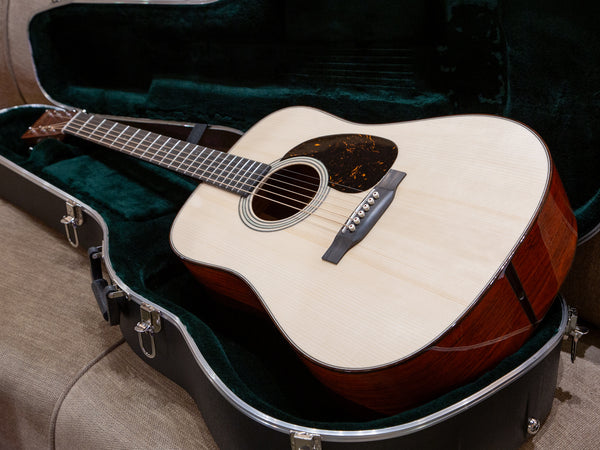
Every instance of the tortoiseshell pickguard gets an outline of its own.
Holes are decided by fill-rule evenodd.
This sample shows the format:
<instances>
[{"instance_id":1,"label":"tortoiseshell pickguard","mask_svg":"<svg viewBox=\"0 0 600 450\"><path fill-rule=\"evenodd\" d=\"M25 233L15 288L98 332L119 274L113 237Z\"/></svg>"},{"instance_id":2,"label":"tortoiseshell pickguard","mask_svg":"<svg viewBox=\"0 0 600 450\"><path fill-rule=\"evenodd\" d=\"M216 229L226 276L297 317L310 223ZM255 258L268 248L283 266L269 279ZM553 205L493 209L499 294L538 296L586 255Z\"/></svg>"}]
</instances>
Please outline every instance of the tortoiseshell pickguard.
<instances>
[{"instance_id":1,"label":"tortoiseshell pickguard","mask_svg":"<svg viewBox=\"0 0 600 450\"><path fill-rule=\"evenodd\" d=\"M304 142L286 153L282 159L300 156L308 156L319 160L327 167L329 174L329 185L336 190L344 192L353 192L367 190L372 187L383 177L393 164L399 152L395 143L382 137L359 134L338 134L319 137Z\"/></svg>"}]
</instances>

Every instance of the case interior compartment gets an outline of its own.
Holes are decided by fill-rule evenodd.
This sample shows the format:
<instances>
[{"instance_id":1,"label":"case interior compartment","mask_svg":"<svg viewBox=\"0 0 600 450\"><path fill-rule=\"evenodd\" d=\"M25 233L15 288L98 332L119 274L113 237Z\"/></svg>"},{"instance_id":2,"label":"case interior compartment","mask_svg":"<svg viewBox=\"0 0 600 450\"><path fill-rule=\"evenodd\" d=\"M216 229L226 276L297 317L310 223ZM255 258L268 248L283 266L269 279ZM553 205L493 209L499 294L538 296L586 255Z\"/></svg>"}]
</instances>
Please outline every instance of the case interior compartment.
<instances>
[{"instance_id":1,"label":"case interior compartment","mask_svg":"<svg viewBox=\"0 0 600 450\"><path fill-rule=\"evenodd\" d=\"M555 9L565 5L556 1L398 1L368 2L334 0L311 5L297 0L223 0L205 5L67 5L38 14L30 24L32 47L40 81L53 100L99 113L214 123L244 129L271 111L293 104L311 105L357 122L388 122L466 112L501 114L524 122L538 130L549 145L577 215L581 232L593 229L600 215L600 180L589 173L600 161L595 149L598 115L589 113L596 105L592 81L568 86L560 81L564 71L579 71L598 58L599 46L591 45L588 53L571 51L577 42L600 43L592 13L573 15L559 23L553 21ZM79 141L44 141L30 150L18 138L43 110L26 108L7 110L0 118L0 154L78 198L101 213L111 232L110 260L129 288L178 315L217 375L244 401L276 418L308 427L343 430L380 429L426 416L478 390L527 359L555 334L562 314L555 306L529 342L495 369L474 382L425 405L390 417L356 420L351 410L337 408L333 397L313 379L272 324L220 305L193 279L169 248L169 229L177 211L196 185L190 180L167 171ZM537 84L533 68L540 66L552 74L547 84ZM539 29L552 24L552 46L540 39ZM122 42L135 42L135 51Z\"/></svg>"},{"instance_id":2,"label":"case interior compartment","mask_svg":"<svg viewBox=\"0 0 600 450\"><path fill-rule=\"evenodd\" d=\"M342 404L314 379L281 335L269 321L229 307L203 290L169 248L169 229L177 211L195 186L193 182L177 174L115 152L73 139L64 142L45 140L31 149L18 138L22 132L43 112L43 108L16 108L5 111L0 117L0 154L27 170L67 192L100 212L110 231L110 257L113 267L123 281L135 292L170 311L179 317L214 371L236 395L253 407L280 420L312 428L343 430L379 429L405 423L432 414L480 390L524 362L556 334L562 318L561 308L556 304L528 343L491 371L473 382L424 405L393 416L357 419L354 411Z\"/></svg>"},{"instance_id":3,"label":"case interior compartment","mask_svg":"<svg viewBox=\"0 0 600 450\"><path fill-rule=\"evenodd\" d=\"M400 1L382 0L375 2L332 0L310 4L297 0L223 0L203 5L72 4L45 11L34 17L30 25L32 49L40 83L54 100L98 113L192 121L222 125L244 130L272 111L291 105L314 106L353 122L391 122L460 113L492 113L522 121L542 135L550 149L577 217L580 237L593 230L600 221L600 179L592 171L600 166L598 96L595 88L600 82L600 72L593 70L600 58L600 31L594 20L600 12L599 2L587 1L571 10L558 0L454 0Z\"/></svg>"}]
</instances>

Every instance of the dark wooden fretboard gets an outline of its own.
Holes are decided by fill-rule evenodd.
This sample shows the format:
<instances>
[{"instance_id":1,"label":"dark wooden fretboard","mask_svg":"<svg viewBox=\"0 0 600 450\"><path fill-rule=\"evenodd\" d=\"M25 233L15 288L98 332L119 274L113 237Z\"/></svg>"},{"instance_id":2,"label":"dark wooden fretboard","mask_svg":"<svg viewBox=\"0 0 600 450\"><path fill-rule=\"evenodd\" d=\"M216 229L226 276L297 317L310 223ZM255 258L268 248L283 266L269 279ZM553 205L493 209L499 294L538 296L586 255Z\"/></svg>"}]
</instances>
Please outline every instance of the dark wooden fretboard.
<instances>
[{"instance_id":1,"label":"dark wooden fretboard","mask_svg":"<svg viewBox=\"0 0 600 450\"><path fill-rule=\"evenodd\" d=\"M83 112L78 112L63 129L64 132L96 143L200 180L243 196L248 195L269 170L269 165L245 158L161 135L105 119Z\"/></svg>"}]
</instances>

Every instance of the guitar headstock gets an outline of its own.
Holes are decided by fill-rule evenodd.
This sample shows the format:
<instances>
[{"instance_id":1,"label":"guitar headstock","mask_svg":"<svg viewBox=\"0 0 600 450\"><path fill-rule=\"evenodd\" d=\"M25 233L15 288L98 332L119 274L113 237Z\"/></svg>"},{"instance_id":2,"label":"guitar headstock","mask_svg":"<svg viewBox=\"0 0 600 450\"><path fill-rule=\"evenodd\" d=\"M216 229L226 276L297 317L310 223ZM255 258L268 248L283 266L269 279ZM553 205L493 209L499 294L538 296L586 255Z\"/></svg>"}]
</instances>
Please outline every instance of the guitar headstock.
<instances>
[{"instance_id":1,"label":"guitar headstock","mask_svg":"<svg viewBox=\"0 0 600 450\"><path fill-rule=\"evenodd\" d=\"M48 138L52 138L60 140L64 139L63 128L68 122L78 111L73 110L50 109L45 111L41 117L22 135L22 139L31 145L36 144L42 140Z\"/></svg>"}]
</instances>

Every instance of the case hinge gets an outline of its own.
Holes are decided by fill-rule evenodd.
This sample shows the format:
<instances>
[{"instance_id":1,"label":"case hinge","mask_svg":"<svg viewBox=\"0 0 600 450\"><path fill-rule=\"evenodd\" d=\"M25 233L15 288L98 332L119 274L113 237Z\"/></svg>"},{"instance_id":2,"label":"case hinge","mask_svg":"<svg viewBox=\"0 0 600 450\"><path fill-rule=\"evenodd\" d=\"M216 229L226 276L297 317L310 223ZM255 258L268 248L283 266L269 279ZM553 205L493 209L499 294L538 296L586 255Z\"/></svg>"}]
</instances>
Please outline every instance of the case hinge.
<instances>
[{"instance_id":1,"label":"case hinge","mask_svg":"<svg viewBox=\"0 0 600 450\"><path fill-rule=\"evenodd\" d=\"M290 434L291 446L292 450L322 450L321 438L319 434L312 434L307 432L291 431Z\"/></svg>"},{"instance_id":2,"label":"case hinge","mask_svg":"<svg viewBox=\"0 0 600 450\"><path fill-rule=\"evenodd\" d=\"M154 358L156 355L156 349L154 337L154 334L160 332L162 327L160 313L153 307L143 302L140 306L140 315L141 319L134 328L137 333L140 347L145 356L149 358ZM150 351L147 350L144 343L144 335L148 335L150 342Z\"/></svg>"},{"instance_id":3,"label":"case hinge","mask_svg":"<svg viewBox=\"0 0 600 450\"><path fill-rule=\"evenodd\" d=\"M84 222L82 209L80 205L70 200L66 200L66 215L64 215L60 221L65 227L65 233L70 244L74 247L79 247L79 241L77 231L77 227L81 226Z\"/></svg>"}]
</instances>

